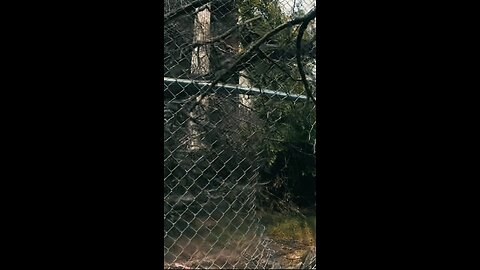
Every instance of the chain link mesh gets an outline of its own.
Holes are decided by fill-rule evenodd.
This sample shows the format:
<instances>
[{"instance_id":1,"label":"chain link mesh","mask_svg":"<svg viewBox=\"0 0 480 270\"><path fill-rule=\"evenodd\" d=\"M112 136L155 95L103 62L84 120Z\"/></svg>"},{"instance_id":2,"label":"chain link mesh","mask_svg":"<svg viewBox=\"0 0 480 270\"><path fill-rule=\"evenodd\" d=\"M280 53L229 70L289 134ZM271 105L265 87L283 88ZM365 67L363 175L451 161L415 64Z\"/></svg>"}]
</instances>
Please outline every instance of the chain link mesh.
<instances>
[{"instance_id":1,"label":"chain link mesh","mask_svg":"<svg viewBox=\"0 0 480 270\"><path fill-rule=\"evenodd\" d=\"M302 153L311 161L315 161L316 123L315 109L316 83L315 56L316 38L314 17L307 18L272 34L275 29L289 21L306 17L315 7L315 1L205 0L165 0L164 5L164 250L164 268L203 269L225 268L248 269L285 268L276 261L276 252L261 220L261 212L269 208L265 205L280 205L291 197L285 196L275 201L267 189L274 181L265 173L279 158L281 149L291 148ZM304 256L298 267L305 269L316 269L314 249ZM295 45L303 21L307 27L301 39L301 49ZM316 196L311 192L311 198L303 198L314 202ZM299 64L306 74L303 79Z\"/></svg>"}]
</instances>

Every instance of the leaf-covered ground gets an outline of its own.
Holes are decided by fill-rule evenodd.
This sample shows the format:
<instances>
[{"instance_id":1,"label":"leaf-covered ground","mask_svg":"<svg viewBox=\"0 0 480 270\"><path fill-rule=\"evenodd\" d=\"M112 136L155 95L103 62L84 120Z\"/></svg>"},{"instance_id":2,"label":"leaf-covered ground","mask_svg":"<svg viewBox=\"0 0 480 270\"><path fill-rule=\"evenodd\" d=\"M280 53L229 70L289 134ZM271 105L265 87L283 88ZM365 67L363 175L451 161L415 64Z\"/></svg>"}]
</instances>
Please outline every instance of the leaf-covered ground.
<instances>
[{"instance_id":1,"label":"leaf-covered ground","mask_svg":"<svg viewBox=\"0 0 480 270\"><path fill-rule=\"evenodd\" d=\"M264 214L262 221L267 226L266 235L273 240L271 247L275 252L274 259L276 267L284 269L298 269L308 252L314 252L315 248L315 214L312 210L311 212L306 212L302 215L295 214L287 215L278 213L274 214Z\"/></svg>"}]
</instances>

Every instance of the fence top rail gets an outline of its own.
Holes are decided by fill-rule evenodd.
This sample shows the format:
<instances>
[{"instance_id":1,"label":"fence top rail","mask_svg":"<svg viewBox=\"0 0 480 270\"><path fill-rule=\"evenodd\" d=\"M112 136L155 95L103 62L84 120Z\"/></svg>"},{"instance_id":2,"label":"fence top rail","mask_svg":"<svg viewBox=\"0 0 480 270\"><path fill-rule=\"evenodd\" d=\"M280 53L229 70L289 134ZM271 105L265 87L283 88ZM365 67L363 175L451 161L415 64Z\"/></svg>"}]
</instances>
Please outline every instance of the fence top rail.
<instances>
[{"instance_id":1,"label":"fence top rail","mask_svg":"<svg viewBox=\"0 0 480 270\"><path fill-rule=\"evenodd\" d=\"M283 100L300 100L307 101L308 97L306 95L292 94L284 92L274 90L254 88L255 87L244 87L239 85L231 84L220 84L220 83L213 87L212 92L216 93L237 94L265 96L276 98ZM191 95L198 93L202 91L207 90L211 83L212 82L207 81L173 78L168 77L164 77L164 96L173 96L177 93L185 92Z\"/></svg>"}]
</instances>

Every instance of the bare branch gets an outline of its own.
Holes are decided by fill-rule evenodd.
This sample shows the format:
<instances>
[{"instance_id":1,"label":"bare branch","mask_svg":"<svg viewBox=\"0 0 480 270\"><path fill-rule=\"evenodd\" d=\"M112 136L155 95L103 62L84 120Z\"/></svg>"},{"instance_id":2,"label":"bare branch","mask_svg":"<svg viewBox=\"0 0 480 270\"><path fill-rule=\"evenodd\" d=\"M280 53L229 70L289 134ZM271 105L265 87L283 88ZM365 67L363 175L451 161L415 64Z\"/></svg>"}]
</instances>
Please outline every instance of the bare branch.
<instances>
[{"instance_id":1,"label":"bare branch","mask_svg":"<svg viewBox=\"0 0 480 270\"><path fill-rule=\"evenodd\" d=\"M268 33L258 40L253 44L241 55L238 58L230 67L231 68L226 69L220 74L215 79L208 88L201 93L200 97L191 109L191 111L201 102L207 93L211 91L215 85L219 83L222 79L226 78L236 72L243 63L247 60L257 51L259 47L272 37L284 30L290 27L307 22L307 24L316 17L316 7L314 9L302 17L291 20L277 27Z\"/></svg>"},{"instance_id":2,"label":"bare branch","mask_svg":"<svg viewBox=\"0 0 480 270\"><path fill-rule=\"evenodd\" d=\"M305 31L308 26L309 22L315 17L313 17L308 20L305 20L301 25L297 36L296 45L297 50L296 51L297 66L304 85L305 91L307 92L307 96L314 102L316 102L316 101L311 91L308 83L306 79L306 77L301 59L301 46L303 36Z\"/></svg>"},{"instance_id":3,"label":"bare branch","mask_svg":"<svg viewBox=\"0 0 480 270\"><path fill-rule=\"evenodd\" d=\"M301 80L293 78L293 76L285 69L281 66L274 60L272 59L260 49L258 49L259 53L259 55L265 58L274 65L278 68L291 79L294 81L301 81Z\"/></svg>"},{"instance_id":4,"label":"bare branch","mask_svg":"<svg viewBox=\"0 0 480 270\"><path fill-rule=\"evenodd\" d=\"M256 52L259 47L263 44L269 39L285 29L304 22L305 21L309 21L316 17L316 13L316 8L310 12L303 17L297 18L283 24L277 27L265 35L249 47L246 52L242 54L224 74L211 84L213 85L219 81L220 79L225 78L237 71L237 67L238 67Z\"/></svg>"}]
</instances>

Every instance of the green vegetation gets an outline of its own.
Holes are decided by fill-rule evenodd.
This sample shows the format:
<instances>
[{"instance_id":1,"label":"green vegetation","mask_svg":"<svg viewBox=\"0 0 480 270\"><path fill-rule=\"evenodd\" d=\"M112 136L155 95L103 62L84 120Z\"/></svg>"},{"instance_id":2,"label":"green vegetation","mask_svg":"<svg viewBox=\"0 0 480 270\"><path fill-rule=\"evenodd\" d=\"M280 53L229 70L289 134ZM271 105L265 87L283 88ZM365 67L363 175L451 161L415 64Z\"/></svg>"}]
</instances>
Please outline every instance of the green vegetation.
<instances>
[{"instance_id":1,"label":"green vegetation","mask_svg":"<svg viewBox=\"0 0 480 270\"><path fill-rule=\"evenodd\" d=\"M262 222L266 225L266 234L276 241L297 241L303 244L308 245L312 245L315 241L315 223L316 215L311 215L305 216L293 214L264 213L262 218Z\"/></svg>"},{"instance_id":2,"label":"green vegetation","mask_svg":"<svg viewBox=\"0 0 480 270\"><path fill-rule=\"evenodd\" d=\"M316 120L315 109L312 104L299 101L276 100L266 97L258 97L253 100L258 118L264 120L265 124L262 131L264 139L259 147L266 162L262 175L262 182L268 182L261 197L261 206L276 210L287 210L293 203L301 207L314 207L315 201L314 191L315 187L316 167L314 151L314 141L316 137ZM297 27L291 27L280 32L267 42L268 46L261 46L259 54L252 60L246 71L252 86L263 89L269 89L296 94L305 94L304 87L300 79L295 56L296 49L295 42L297 35ZM282 10L280 1L241 0L237 2L242 20L247 20L260 15L264 19L256 21L240 35L243 48L247 48L254 42L272 30L290 19ZM315 32L313 27L307 30L303 37L303 47L304 63L313 60L315 56ZM295 16L303 16L302 12L298 12Z\"/></svg>"}]
</instances>

